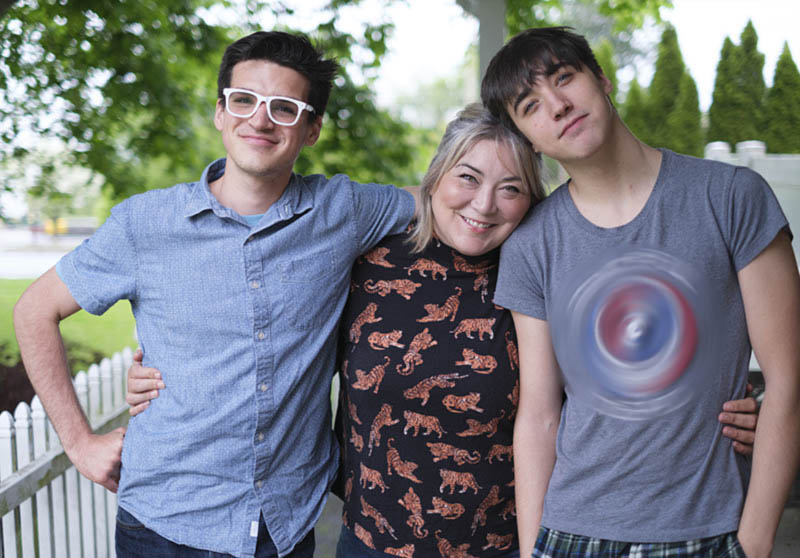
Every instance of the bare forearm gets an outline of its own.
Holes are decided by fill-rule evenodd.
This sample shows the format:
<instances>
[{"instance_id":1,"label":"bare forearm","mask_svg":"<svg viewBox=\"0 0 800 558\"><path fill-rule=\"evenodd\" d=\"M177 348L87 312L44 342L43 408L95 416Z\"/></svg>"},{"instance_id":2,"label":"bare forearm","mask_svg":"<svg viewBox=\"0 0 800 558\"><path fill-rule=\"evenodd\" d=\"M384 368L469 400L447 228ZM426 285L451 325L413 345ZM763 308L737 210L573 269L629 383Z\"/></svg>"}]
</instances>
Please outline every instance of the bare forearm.
<instances>
[{"instance_id":1,"label":"bare forearm","mask_svg":"<svg viewBox=\"0 0 800 558\"><path fill-rule=\"evenodd\" d=\"M542 421L521 420L518 416L514 434L515 487L518 531L520 544L520 556L530 556L536 540L542 516L544 499L555 462L555 443L559 417L551 417Z\"/></svg>"},{"instance_id":2,"label":"bare forearm","mask_svg":"<svg viewBox=\"0 0 800 558\"><path fill-rule=\"evenodd\" d=\"M770 390L768 385L757 426L751 478L740 523L738 536L749 557L769 556L785 502L800 464L800 404L797 396L784 390L774 388Z\"/></svg>"}]
</instances>

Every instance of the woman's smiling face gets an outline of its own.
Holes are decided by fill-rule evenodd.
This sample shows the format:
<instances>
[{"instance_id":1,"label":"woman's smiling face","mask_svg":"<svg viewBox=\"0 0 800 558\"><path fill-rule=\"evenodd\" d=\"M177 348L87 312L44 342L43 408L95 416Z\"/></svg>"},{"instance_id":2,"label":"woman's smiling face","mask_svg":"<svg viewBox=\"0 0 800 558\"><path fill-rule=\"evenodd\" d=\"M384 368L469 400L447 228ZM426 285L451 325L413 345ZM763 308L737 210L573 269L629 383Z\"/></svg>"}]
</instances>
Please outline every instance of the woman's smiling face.
<instances>
[{"instance_id":1,"label":"woman's smiling face","mask_svg":"<svg viewBox=\"0 0 800 558\"><path fill-rule=\"evenodd\" d=\"M514 163L511 150L505 145L492 140L481 140L465 153L450 170L444 174L431 195L435 234L439 240L465 255L475 256L484 254L500 246L516 227L529 209L531 200L528 186L524 183Z\"/></svg>"}]
</instances>

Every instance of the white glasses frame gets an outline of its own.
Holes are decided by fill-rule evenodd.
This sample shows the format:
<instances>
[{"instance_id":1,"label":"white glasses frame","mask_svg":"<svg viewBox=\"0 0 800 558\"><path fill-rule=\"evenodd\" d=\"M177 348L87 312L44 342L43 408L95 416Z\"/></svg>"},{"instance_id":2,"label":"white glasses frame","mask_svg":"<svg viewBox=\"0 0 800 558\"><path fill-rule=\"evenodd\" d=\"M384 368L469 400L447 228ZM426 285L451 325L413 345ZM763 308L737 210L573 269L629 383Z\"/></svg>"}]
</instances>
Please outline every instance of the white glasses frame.
<instances>
[{"instance_id":1,"label":"white glasses frame","mask_svg":"<svg viewBox=\"0 0 800 558\"><path fill-rule=\"evenodd\" d=\"M263 102L267 110L267 114L270 120L277 125L284 126L294 126L299 120L304 110L313 114L315 111L311 105L302 101L288 97L282 96L263 96L253 91L239 88L224 88L223 93L225 100L225 110L232 116L239 118L251 118L257 111ZM294 104L299 108L295 118L291 123L278 121L272 114L270 106L272 100L277 100L289 102ZM250 113L246 115L238 114L234 113L230 108L230 95L234 93L243 93L251 95L256 98L256 102Z\"/></svg>"}]
</instances>

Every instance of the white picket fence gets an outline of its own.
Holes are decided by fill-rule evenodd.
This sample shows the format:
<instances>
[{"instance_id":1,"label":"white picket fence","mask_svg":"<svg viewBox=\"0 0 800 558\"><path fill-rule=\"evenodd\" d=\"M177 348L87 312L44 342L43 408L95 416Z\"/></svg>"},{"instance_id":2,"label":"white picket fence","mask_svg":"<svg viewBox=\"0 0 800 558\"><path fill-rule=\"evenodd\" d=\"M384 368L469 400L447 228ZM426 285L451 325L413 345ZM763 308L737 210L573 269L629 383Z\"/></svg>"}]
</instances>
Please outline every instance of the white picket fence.
<instances>
[{"instance_id":1,"label":"white picket fence","mask_svg":"<svg viewBox=\"0 0 800 558\"><path fill-rule=\"evenodd\" d=\"M38 398L34 397L30 405L22 401L12 415L5 410L0 416L0 558L28 558L41 557L96 558L114 557L114 532L117 503L115 494L81 476L67 458ZM130 415L124 399L125 374L132 361L132 350L126 349L75 375L74 385L79 400L95 432L104 433L126 424Z\"/></svg>"}]
</instances>

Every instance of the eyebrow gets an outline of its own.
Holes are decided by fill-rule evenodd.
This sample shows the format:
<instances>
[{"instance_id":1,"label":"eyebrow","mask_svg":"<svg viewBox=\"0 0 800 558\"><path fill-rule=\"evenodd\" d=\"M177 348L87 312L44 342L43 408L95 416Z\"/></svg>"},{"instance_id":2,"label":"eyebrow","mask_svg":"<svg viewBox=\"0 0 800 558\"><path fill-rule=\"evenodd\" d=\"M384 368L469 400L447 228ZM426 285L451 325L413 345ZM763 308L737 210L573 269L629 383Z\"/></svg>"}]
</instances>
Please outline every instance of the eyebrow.
<instances>
[{"instance_id":1,"label":"eyebrow","mask_svg":"<svg viewBox=\"0 0 800 558\"><path fill-rule=\"evenodd\" d=\"M555 74L561 69L565 67L573 67L572 64L563 61L559 61L554 63L550 63L544 71L533 72L534 78L531 84L521 90L514 100L513 107L514 112L517 112L518 106L533 90L533 86L542 76L549 77Z\"/></svg>"}]
</instances>

